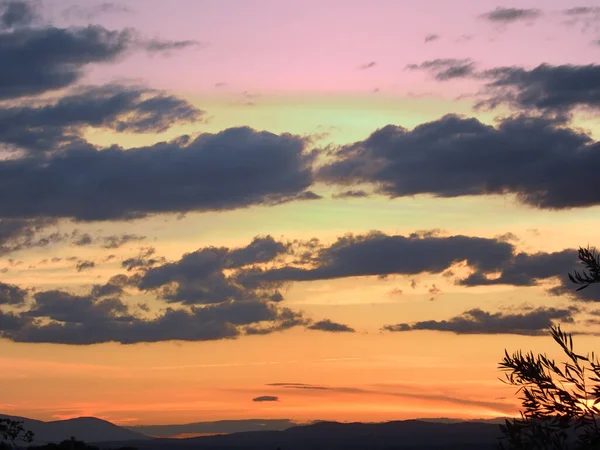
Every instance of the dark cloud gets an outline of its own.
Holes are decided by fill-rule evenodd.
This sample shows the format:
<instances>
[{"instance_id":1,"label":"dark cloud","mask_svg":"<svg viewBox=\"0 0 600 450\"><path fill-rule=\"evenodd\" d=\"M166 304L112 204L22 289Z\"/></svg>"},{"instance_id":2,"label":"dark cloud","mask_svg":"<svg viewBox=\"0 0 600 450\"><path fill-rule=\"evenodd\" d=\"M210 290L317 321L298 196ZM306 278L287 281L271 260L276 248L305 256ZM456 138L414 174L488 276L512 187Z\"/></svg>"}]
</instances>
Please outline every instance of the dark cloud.
<instances>
[{"instance_id":1,"label":"dark cloud","mask_svg":"<svg viewBox=\"0 0 600 450\"><path fill-rule=\"evenodd\" d=\"M600 203L600 192L574 180L594 179L600 170L600 144L581 131L564 127L564 123L551 118L516 116L501 120L496 127L484 124L473 118L449 115L437 120L422 124L412 130L390 125L375 132L365 140L334 149L331 154L332 161L318 169L317 179L331 184L352 185L356 183L370 183L377 187L378 192L392 198L428 194L445 198L464 196L514 194L520 203L542 209L561 209L592 206Z\"/></svg>"},{"instance_id":2,"label":"dark cloud","mask_svg":"<svg viewBox=\"0 0 600 450\"><path fill-rule=\"evenodd\" d=\"M568 249L558 252L549 253L541 252L531 254L523 253L518 253L508 260L505 260L499 270L500 274L498 277L488 278L485 273L475 272L468 277L459 281L459 284L467 286L496 285L531 286L537 285L539 281L563 275L566 277L567 273L572 272L577 266L577 250Z\"/></svg>"},{"instance_id":3,"label":"dark cloud","mask_svg":"<svg viewBox=\"0 0 600 450\"><path fill-rule=\"evenodd\" d=\"M71 217L81 220L131 219L153 213L222 210L259 205L271 205L304 197L304 192L312 183L312 162L315 155L305 153L305 139L287 134L279 135L255 131L249 128L233 128L214 134L203 134L190 142L179 140L147 147L125 150L113 147L100 151L88 149L71 150L40 160L29 158L25 159L0 161L0 197L6 200L0 204L0 217L46 216L59 217Z\"/></svg>"},{"instance_id":4,"label":"dark cloud","mask_svg":"<svg viewBox=\"0 0 600 450\"><path fill-rule=\"evenodd\" d=\"M187 48L193 47L197 47L201 45L198 41L191 40L173 41L166 41L153 39L143 42L143 46L148 52L153 53L169 52L175 50L181 50Z\"/></svg>"},{"instance_id":5,"label":"dark cloud","mask_svg":"<svg viewBox=\"0 0 600 450\"><path fill-rule=\"evenodd\" d=\"M76 270L79 272L92 269L95 268L96 265L94 261L85 260L81 260L77 262L76 266Z\"/></svg>"},{"instance_id":6,"label":"dark cloud","mask_svg":"<svg viewBox=\"0 0 600 450\"><path fill-rule=\"evenodd\" d=\"M577 16L596 15L600 14L600 7L575 7L564 10L563 13L568 16Z\"/></svg>"},{"instance_id":7,"label":"dark cloud","mask_svg":"<svg viewBox=\"0 0 600 450\"><path fill-rule=\"evenodd\" d=\"M266 396L261 396L253 398L252 401L255 402L275 402L279 401L279 397L275 396L271 396L265 395Z\"/></svg>"},{"instance_id":8,"label":"dark cloud","mask_svg":"<svg viewBox=\"0 0 600 450\"><path fill-rule=\"evenodd\" d=\"M547 308L540 308L518 313L491 313L476 309L471 310L448 320L437 321L433 320L417 322L412 324L404 323L383 326L383 331L400 332L418 330L430 330L450 332L458 334L507 334L530 335L545 335L549 327L556 321L564 323L574 323L573 315L578 311L574 308L565 309Z\"/></svg>"},{"instance_id":9,"label":"dark cloud","mask_svg":"<svg viewBox=\"0 0 600 450\"><path fill-rule=\"evenodd\" d=\"M128 307L120 299L115 297L99 299L89 296L81 296L57 290L39 292L34 294L35 304L29 311L23 314L29 317L44 317L51 320L67 323L95 323L107 321L129 321L133 318L129 314Z\"/></svg>"},{"instance_id":10,"label":"dark cloud","mask_svg":"<svg viewBox=\"0 0 600 450\"><path fill-rule=\"evenodd\" d=\"M432 285L428 290L429 293L434 295L438 295L443 293L439 287L435 284L432 284Z\"/></svg>"},{"instance_id":11,"label":"dark cloud","mask_svg":"<svg viewBox=\"0 0 600 450\"><path fill-rule=\"evenodd\" d=\"M116 275L111 277L108 282L102 285L94 285L91 291L90 296L96 299L106 297L119 297L125 294L124 287L130 284L130 279L125 275Z\"/></svg>"},{"instance_id":12,"label":"dark cloud","mask_svg":"<svg viewBox=\"0 0 600 450\"><path fill-rule=\"evenodd\" d=\"M437 80L442 81L458 78L463 78L472 76L475 74L476 64L470 59L436 59L434 60L426 61L419 64L410 64L406 66L406 69L413 70L423 70L432 73Z\"/></svg>"},{"instance_id":13,"label":"dark cloud","mask_svg":"<svg viewBox=\"0 0 600 450\"><path fill-rule=\"evenodd\" d=\"M85 246L90 245L93 243L93 239L90 234L86 233L79 235L72 241L73 245L78 246Z\"/></svg>"},{"instance_id":14,"label":"dark cloud","mask_svg":"<svg viewBox=\"0 0 600 450\"><path fill-rule=\"evenodd\" d=\"M312 249L310 259L312 268L297 267L292 265L264 270L258 269L242 272L236 278L243 285L266 285L290 281L306 281L361 276L376 276L397 274L410 275L425 273L441 273L452 265L464 261L470 266L488 272L495 270L501 266L502 262L511 259L514 247L509 243L491 239L462 236L438 237L406 237L399 235L388 235L378 232L372 232L365 235L348 235L339 239L330 246L318 246Z\"/></svg>"},{"instance_id":15,"label":"dark cloud","mask_svg":"<svg viewBox=\"0 0 600 450\"><path fill-rule=\"evenodd\" d=\"M139 242L146 239L147 237L135 234L126 233L121 235L114 235L102 237L103 247L109 249L113 249L118 248L128 243L135 242Z\"/></svg>"},{"instance_id":16,"label":"dark cloud","mask_svg":"<svg viewBox=\"0 0 600 450\"><path fill-rule=\"evenodd\" d=\"M116 275L102 285L94 285L88 294L81 295L59 290L41 291L35 292L32 297L33 303L28 310L17 314L0 311L0 336L16 342L55 343L82 345L110 342L129 344L140 342L155 342L173 340L196 341L235 338L244 334L267 334L287 329L299 325L305 325L307 321L300 312L296 312L272 302L255 300L235 301L222 298L220 302L199 307L179 308L169 307L145 319L133 311L150 312L146 306L138 304L133 308L122 300L122 296L127 294L126 289L132 287L132 278L124 275ZM27 292L15 286L0 284L0 304L23 304Z\"/></svg>"},{"instance_id":17,"label":"dark cloud","mask_svg":"<svg viewBox=\"0 0 600 450\"><path fill-rule=\"evenodd\" d=\"M45 247L51 244L59 242L65 237L57 232L46 234L40 234L45 229L56 224L56 220L47 218L31 219L6 219L0 218L0 256L19 251L37 247Z\"/></svg>"},{"instance_id":18,"label":"dark cloud","mask_svg":"<svg viewBox=\"0 0 600 450\"><path fill-rule=\"evenodd\" d=\"M36 23L37 13L34 2L16 0L0 2L0 59L3 69L0 73L0 100L34 95L68 87L74 85L83 75L85 67L91 64L115 61L131 50L144 50L151 53L182 49L197 44L191 41L148 40L143 38L133 29L117 30L110 30L98 25L62 28ZM66 10L65 15L88 16L88 20L100 13L112 12L124 9L112 3L105 2L97 6L75 6Z\"/></svg>"},{"instance_id":19,"label":"dark cloud","mask_svg":"<svg viewBox=\"0 0 600 450\"><path fill-rule=\"evenodd\" d=\"M548 289L548 292L554 295L565 296L575 300L600 302L600 287L595 285L581 291L576 291L576 287L569 279L568 274L582 268L578 261L578 251L573 249L564 250L550 253L543 252L531 253L517 253L508 260L504 260L493 277L488 273L476 271L467 277L456 282L461 285L466 286L500 285L523 286L537 286L551 280L558 281L558 285Z\"/></svg>"},{"instance_id":20,"label":"dark cloud","mask_svg":"<svg viewBox=\"0 0 600 450\"><path fill-rule=\"evenodd\" d=\"M356 331L352 328L344 324L333 322L327 318L326 320L322 320L314 323L307 327L308 329L321 331L338 333L339 332L354 332Z\"/></svg>"},{"instance_id":21,"label":"dark cloud","mask_svg":"<svg viewBox=\"0 0 600 450\"><path fill-rule=\"evenodd\" d=\"M348 190L340 193L333 194L332 197L335 198L361 198L368 197L369 195L366 191L360 190Z\"/></svg>"},{"instance_id":22,"label":"dark cloud","mask_svg":"<svg viewBox=\"0 0 600 450\"><path fill-rule=\"evenodd\" d=\"M538 9L529 9L509 8L499 7L494 10L484 14L481 17L491 22L505 24L521 21L528 21L536 19L542 16L542 11Z\"/></svg>"},{"instance_id":23,"label":"dark cloud","mask_svg":"<svg viewBox=\"0 0 600 450\"><path fill-rule=\"evenodd\" d=\"M245 247L235 249L230 251L227 256L228 260L226 264L228 268L236 268L245 266L251 264L262 263L271 261L280 255L286 254L289 248L289 244L277 241L272 236L268 235L263 237L255 237L249 245Z\"/></svg>"},{"instance_id":24,"label":"dark cloud","mask_svg":"<svg viewBox=\"0 0 600 450\"><path fill-rule=\"evenodd\" d=\"M279 387L293 389L306 389L323 390L327 390L331 388L324 386L316 385L301 383L292 383L278 382L276 383L268 383L267 386Z\"/></svg>"},{"instance_id":25,"label":"dark cloud","mask_svg":"<svg viewBox=\"0 0 600 450\"><path fill-rule=\"evenodd\" d=\"M80 79L83 74L83 68L89 64L112 61L125 52L134 40L130 30L112 31L99 26L88 26L83 28L57 28L53 27L35 28L20 28L7 32L0 32L0 59L3 63L3 69L0 73L0 100L37 94L70 86Z\"/></svg>"},{"instance_id":26,"label":"dark cloud","mask_svg":"<svg viewBox=\"0 0 600 450\"><path fill-rule=\"evenodd\" d=\"M35 6L32 2L27 2L15 0L16 1L0 1L0 30L3 28L9 28L25 26L35 22L38 16Z\"/></svg>"},{"instance_id":27,"label":"dark cloud","mask_svg":"<svg viewBox=\"0 0 600 450\"><path fill-rule=\"evenodd\" d=\"M424 42L427 43L440 39L440 36L437 34L429 34L424 38Z\"/></svg>"},{"instance_id":28,"label":"dark cloud","mask_svg":"<svg viewBox=\"0 0 600 450\"><path fill-rule=\"evenodd\" d=\"M587 65L563 65L555 66L543 64L533 69L529 70L517 67L507 67L488 70L481 73L481 77L492 80L485 85L483 95L484 99L477 104L478 107L494 107L500 104L507 104L520 109L533 109L552 112L566 113L577 107L583 107L595 109L600 108L600 65L591 64Z\"/></svg>"},{"instance_id":29,"label":"dark cloud","mask_svg":"<svg viewBox=\"0 0 600 450\"><path fill-rule=\"evenodd\" d=\"M235 275L228 275L225 271L252 265L269 262L281 255L287 253L289 246L275 240L270 236L256 238L246 247L234 249L229 249L225 247L205 247L194 252L185 254L179 261L165 264L147 270L140 280L139 287L145 290L156 290L162 298L170 302L178 302L186 304L212 304L222 302L226 299L241 301L251 300L272 301L277 302L284 299L277 288L263 288L259 286L241 283L237 280Z\"/></svg>"},{"instance_id":30,"label":"dark cloud","mask_svg":"<svg viewBox=\"0 0 600 450\"><path fill-rule=\"evenodd\" d=\"M470 78L484 82L483 90L477 94L476 108L494 108L502 104L506 104L520 110L531 110L564 115L576 108L600 109L600 65L593 64L585 65L556 65L542 64L532 69L527 69L520 67L500 67L484 70L477 70L474 62L469 59L436 59L417 64L409 64L406 69L428 71L440 82L458 78Z\"/></svg>"},{"instance_id":31,"label":"dark cloud","mask_svg":"<svg viewBox=\"0 0 600 450\"><path fill-rule=\"evenodd\" d=\"M75 345L85 345L109 342L128 344L143 342L156 342L173 340L186 341L197 341L235 338L246 332L246 328L251 324L264 323L276 324L292 314L299 315L286 308L259 302L225 302L200 308L180 309L168 308L148 320L131 314L127 305L117 298L94 299L90 297L74 295L59 291L50 291L36 294L36 305L29 311L19 315L0 313L0 336L16 342L45 343L57 343ZM280 328L266 329L264 334L278 330Z\"/></svg>"},{"instance_id":32,"label":"dark cloud","mask_svg":"<svg viewBox=\"0 0 600 450\"><path fill-rule=\"evenodd\" d=\"M27 291L22 289L15 285L0 282L0 305L20 305L24 303L27 295Z\"/></svg>"},{"instance_id":33,"label":"dark cloud","mask_svg":"<svg viewBox=\"0 0 600 450\"><path fill-rule=\"evenodd\" d=\"M376 66L376 62L375 61L371 61L371 62L366 63L359 66L359 69L364 70L372 68Z\"/></svg>"},{"instance_id":34,"label":"dark cloud","mask_svg":"<svg viewBox=\"0 0 600 450\"><path fill-rule=\"evenodd\" d=\"M104 2L94 5L73 5L64 10L62 14L65 19L78 19L88 21L93 20L102 15L107 14L115 14L132 13L133 11L129 8L123 5L111 2Z\"/></svg>"},{"instance_id":35,"label":"dark cloud","mask_svg":"<svg viewBox=\"0 0 600 450\"><path fill-rule=\"evenodd\" d=\"M99 87L89 87L81 88L53 102L47 102L37 105L24 105L0 108L0 142L10 145L15 149L33 152L47 152L74 147L90 147L83 139L82 134L87 127L104 128L120 132L163 132L176 123L196 122L202 118L203 112L185 101L159 91L139 87L116 85L106 85Z\"/></svg>"},{"instance_id":36,"label":"dark cloud","mask_svg":"<svg viewBox=\"0 0 600 450\"><path fill-rule=\"evenodd\" d=\"M154 256L156 250L152 247L142 247L138 255L135 257L125 259L120 265L128 271L139 270L144 270L159 264L165 263L166 261L164 257L158 257Z\"/></svg>"}]
</instances>

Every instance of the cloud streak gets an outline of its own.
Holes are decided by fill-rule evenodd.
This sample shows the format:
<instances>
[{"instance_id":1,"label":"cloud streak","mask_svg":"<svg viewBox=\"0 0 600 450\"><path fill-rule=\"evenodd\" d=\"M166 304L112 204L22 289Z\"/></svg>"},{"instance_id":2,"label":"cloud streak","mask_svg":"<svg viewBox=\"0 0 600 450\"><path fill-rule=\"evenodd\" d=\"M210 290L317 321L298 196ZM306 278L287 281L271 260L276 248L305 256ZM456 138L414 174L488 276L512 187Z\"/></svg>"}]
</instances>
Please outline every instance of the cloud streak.
<instances>
[{"instance_id":1,"label":"cloud streak","mask_svg":"<svg viewBox=\"0 0 600 450\"><path fill-rule=\"evenodd\" d=\"M322 320L314 323L306 327L311 330L315 330L328 332L335 333L354 333L355 331L354 329L344 324L334 322L328 319Z\"/></svg>"},{"instance_id":2,"label":"cloud streak","mask_svg":"<svg viewBox=\"0 0 600 450\"><path fill-rule=\"evenodd\" d=\"M279 401L279 397L275 396L271 396L265 395L266 396L261 396L253 398L252 401L255 402L275 402Z\"/></svg>"},{"instance_id":3,"label":"cloud streak","mask_svg":"<svg viewBox=\"0 0 600 450\"><path fill-rule=\"evenodd\" d=\"M401 323L393 325L385 325L381 330L391 332L403 332L421 330L427 330L447 332L458 334L511 334L537 336L546 334L549 328L556 320L565 323L574 323L573 315L579 310L575 308L564 309L548 308L540 308L520 313L492 313L477 309L467 311L460 315L447 320L437 321L433 320L416 322L411 324L407 323Z\"/></svg>"},{"instance_id":4,"label":"cloud streak","mask_svg":"<svg viewBox=\"0 0 600 450\"><path fill-rule=\"evenodd\" d=\"M479 16L482 18L493 23L505 24L509 24L521 21L531 21L540 18L543 14L541 10L537 9L531 9L509 8L499 7L494 10Z\"/></svg>"}]
</instances>

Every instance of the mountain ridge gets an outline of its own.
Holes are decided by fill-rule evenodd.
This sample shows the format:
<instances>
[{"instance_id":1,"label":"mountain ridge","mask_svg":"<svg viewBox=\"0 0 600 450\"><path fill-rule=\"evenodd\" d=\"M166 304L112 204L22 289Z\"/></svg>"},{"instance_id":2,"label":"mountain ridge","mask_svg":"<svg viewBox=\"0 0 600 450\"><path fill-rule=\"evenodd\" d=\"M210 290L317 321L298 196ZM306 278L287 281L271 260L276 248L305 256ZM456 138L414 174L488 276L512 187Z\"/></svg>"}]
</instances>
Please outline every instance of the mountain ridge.
<instances>
[{"instance_id":1,"label":"mountain ridge","mask_svg":"<svg viewBox=\"0 0 600 450\"><path fill-rule=\"evenodd\" d=\"M81 417L61 420L45 421L18 416L0 414L0 418L23 421L24 428L34 432L34 443L57 443L72 437L88 442L122 441L127 440L147 440L152 438L138 432L131 431L105 420L94 417Z\"/></svg>"}]
</instances>

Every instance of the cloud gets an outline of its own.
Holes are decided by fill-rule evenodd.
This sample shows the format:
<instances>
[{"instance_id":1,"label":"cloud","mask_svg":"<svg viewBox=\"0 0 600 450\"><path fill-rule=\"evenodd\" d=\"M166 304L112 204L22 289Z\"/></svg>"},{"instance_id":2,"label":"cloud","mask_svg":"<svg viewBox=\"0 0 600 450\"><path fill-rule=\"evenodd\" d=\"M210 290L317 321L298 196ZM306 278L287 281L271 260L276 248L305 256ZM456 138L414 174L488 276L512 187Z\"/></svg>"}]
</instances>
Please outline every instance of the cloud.
<instances>
[{"instance_id":1,"label":"cloud","mask_svg":"<svg viewBox=\"0 0 600 450\"><path fill-rule=\"evenodd\" d=\"M58 290L47 291L34 293L35 305L23 315L30 317L44 317L50 320L66 323L77 323L81 324L85 323L94 324L101 322L115 320L129 321L133 319L129 312L128 307L119 299L114 297L108 298L98 299L91 296L81 296Z\"/></svg>"},{"instance_id":2,"label":"cloud","mask_svg":"<svg viewBox=\"0 0 600 450\"><path fill-rule=\"evenodd\" d=\"M33 296L34 302L30 309L17 314L0 311L0 336L15 342L46 343L57 343L73 345L86 345L110 342L128 344L176 340L183 341L198 341L236 338L244 334L267 334L305 323L301 313L271 303L256 301L235 302L224 299L221 303L201 307L179 308L167 308L147 319L131 312L131 307L118 296L123 292L116 288L125 286L127 282L124 278L113 277L105 286L95 285L89 295L78 295L58 290L36 292Z\"/></svg>"},{"instance_id":3,"label":"cloud","mask_svg":"<svg viewBox=\"0 0 600 450\"><path fill-rule=\"evenodd\" d=\"M376 62L375 61L371 61L371 62L363 64L360 67L359 65L359 69L364 70L372 68L376 66Z\"/></svg>"},{"instance_id":4,"label":"cloud","mask_svg":"<svg viewBox=\"0 0 600 450\"><path fill-rule=\"evenodd\" d=\"M537 285L539 281L563 275L566 277L567 273L572 272L577 266L577 251L572 249L567 249L562 251L550 253L540 252L531 254L523 253L518 253L508 260L505 260L498 271L500 275L493 278L488 278L485 274L476 271L466 278L459 281L459 284L466 286L498 285L529 286Z\"/></svg>"},{"instance_id":5,"label":"cloud","mask_svg":"<svg viewBox=\"0 0 600 450\"><path fill-rule=\"evenodd\" d=\"M300 383L292 383L279 382L275 383L268 383L267 386L278 387L289 389L297 389L318 390L335 390L335 387L329 387L325 386L308 384Z\"/></svg>"},{"instance_id":6,"label":"cloud","mask_svg":"<svg viewBox=\"0 0 600 450\"><path fill-rule=\"evenodd\" d=\"M577 25L581 25L581 31L585 33L589 31L596 32L600 31L600 7L574 7L562 11L565 18L565 24L570 26Z\"/></svg>"},{"instance_id":7,"label":"cloud","mask_svg":"<svg viewBox=\"0 0 600 450\"><path fill-rule=\"evenodd\" d=\"M96 265L94 261L85 260L81 260L77 262L76 267L77 272L81 272L87 270L93 269Z\"/></svg>"},{"instance_id":8,"label":"cloud","mask_svg":"<svg viewBox=\"0 0 600 450\"><path fill-rule=\"evenodd\" d=\"M315 155L305 153L306 139L288 134L277 135L245 128L231 128L215 134L203 134L194 139L180 139L147 147L125 150L115 147L105 149L75 148L41 160L30 158L0 161L0 197L7 200L0 203L0 217L69 217L80 220L107 220L139 218L148 214L193 211L217 211L259 205L271 205L307 197L305 191L312 183L312 163Z\"/></svg>"},{"instance_id":9,"label":"cloud","mask_svg":"<svg viewBox=\"0 0 600 450\"><path fill-rule=\"evenodd\" d=\"M248 246L234 249L229 249L225 247L205 247L191 253L185 253L179 261L168 263L148 269L141 278L139 284L140 289L157 291L158 295L168 302L188 304L212 304L222 302L226 299L240 301L253 300L280 302L283 298L277 287L264 287L239 282L235 275L227 275L228 270L269 262L288 251L288 245L276 241L270 236L255 238Z\"/></svg>"},{"instance_id":10,"label":"cloud","mask_svg":"<svg viewBox=\"0 0 600 450\"><path fill-rule=\"evenodd\" d=\"M5 1L0 1L0 30L3 28L9 28L25 26L35 22L38 17L38 15L33 4L29 2L19 1Z\"/></svg>"},{"instance_id":11,"label":"cloud","mask_svg":"<svg viewBox=\"0 0 600 450\"><path fill-rule=\"evenodd\" d=\"M368 197L369 195L366 191L362 190L347 190L340 193L333 194L332 197L337 199L338 198L361 198Z\"/></svg>"},{"instance_id":12,"label":"cloud","mask_svg":"<svg viewBox=\"0 0 600 450\"><path fill-rule=\"evenodd\" d=\"M83 140L83 133L89 127L125 132L141 133L165 131L174 124L200 121L204 113L187 102L162 92L141 87L117 85L105 85L100 87L96 86L82 87L56 100L34 105L29 104L0 108L0 141L17 149L32 152L49 152L79 146L83 148L92 147Z\"/></svg>"},{"instance_id":13,"label":"cloud","mask_svg":"<svg viewBox=\"0 0 600 450\"><path fill-rule=\"evenodd\" d=\"M592 15L596 16L596 15L600 14L600 7L573 7L563 11L563 14L567 16L583 16Z\"/></svg>"},{"instance_id":14,"label":"cloud","mask_svg":"<svg viewBox=\"0 0 600 450\"><path fill-rule=\"evenodd\" d=\"M299 383L270 383L266 386L277 387L285 389L291 389L313 395L319 395L319 393L332 392L348 394L367 395L371 397L374 395L381 395L404 398L409 398L423 400L432 400L470 406L482 406L500 411L513 411L514 407L503 403L481 401L455 397L439 394L430 394L417 392L414 386L403 386L405 391L389 391L343 386L328 386Z\"/></svg>"},{"instance_id":15,"label":"cloud","mask_svg":"<svg viewBox=\"0 0 600 450\"><path fill-rule=\"evenodd\" d=\"M545 117L517 116L499 120L497 126L486 125L476 119L452 115L447 115L437 120L419 125L412 130L390 125L376 131L365 140L334 148L329 155L331 162L320 167L316 176L318 180L336 185L370 184L377 188L377 192L393 198L427 194L443 198L470 196L514 194L520 203L541 209L562 209L600 205L600 191L587 188L584 183L573 183L578 179L594 179L600 170L600 144L582 131L565 127L562 121Z\"/></svg>"},{"instance_id":16,"label":"cloud","mask_svg":"<svg viewBox=\"0 0 600 450\"><path fill-rule=\"evenodd\" d=\"M151 53L156 53L167 52L175 50L181 50L186 48L202 46L198 41L191 40L173 41L167 41L155 39L151 39L146 41L142 44L145 50Z\"/></svg>"},{"instance_id":17,"label":"cloud","mask_svg":"<svg viewBox=\"0 0 600 450\"><path fill-rule=\"evenodd\" d=\"M43 235L40 234L41 231L56 223L55 219L44 218L34 219L6 219L0 218L0 257L10 253L36 247L44 247L50 244L58 242L64 238L58 233L54 233Z\"/></svg>"},{"instance_id":18,"label":"cloud","mask_svg":"<svg viewBox=\"0 0 600 450\"><path fill-rule=\"evenodd\" d=\"M327 318L326 320L322 320L314 323L307 327L308 329L313 330L317 330L321 331L337 333L342 332L354 332L356 331L352 328L344 324L333 322Z\"/></svg>"},{"instance_id":19,"label":"cloud","mask_svg":"<svg viewBox=\"0 0 600 450\"><path fill-rule=\"evenodd\" d=\"M593 64L585 65L563 65L555 66L543 64L533 69L529 70L517 67L508 67L491 69L482 73L482 77L492 79L486 85L483 94L484 100L478 103L477 107L494 107L500 104L506 104L521 109L533 109L551 112L566 113L577 107L583 107L595 109L600 108L600 65Z\"/></svg>"},{"instance_id":20,"label":"cloud","mask_svg":"<svg viewBox=\"0 0 600 450\"><path fill-rule=\"evenodd\" d=\"M89 21L93 20L102 15L107 14L117 14L132 13L133 11L129 8L123 5L111 2L104 2L94 5L71 5L62 12L62 16L66 19L77 19Z\"/></svg>"},{"instance_id":21,"label":"cloud","mask_svg":"<svg viewBox=\"0 0 600 450\"><path fill-rule=\"evenodd\" d=\"M86 233L81 235L77 235L75 239L73 240L72 244L76 246L84 246L91 245L94 241L90 234Z\"/></svg>"},{"instance_id":22,"label":"cloud","mask_svg":"<svg viewBox=\"0 0 600 450\"><path fill-rule=\"evenodd\" d=\"M275 396L271 396L265 395L266 396L261 396L253 398L252 401L255 402L275 402L279 401L279 397Z\"/></svg>"},{"instance_id":23,"label":"cloud","mask_svg":"<svg viewBox=\"0 0 600 450\"><path fill-rule=\"evenodd\" d=\"M15 285L0 282L0 305L20 305L24 304L27 295L27 291L22 289Z\"/></svg>"},{"instance_id":24,"label":"cloud","mask_svg":"<svg viewBox=\"0 0 600 450\"><path fill-rule=\"evenodd\" d=\"M497 7L496 9L487 13L481 15L480 17L491 22L495 23L508 24L520 21L527 21L536 19L542 16L542 11L538 9L527 9L511 8Z\"/></svg>"},{"instance_id":25,"label":"cloud","mask_svg":"<svg viewBox=\"0 0 600 450\"><path fill-rule=\"evenodd\" d=\"M529 335L545 335L549 327L557 320L563 323L574 323L573 314L577 312L576 308L563 309L551 308L539 308L520 313L490 313L476 308L448 320L437 321L433 320L417 322L412 324L404 323L383 326L382 331L401 332L419 330L431 330L449 332L457 334L506 334Z\"/></svg>"},{"instance_id":26,"label":"cloud","mask_svg":"<svg viewBox=\"0 0 600 450\"><path fill-rule=\"evenodd\" d=\"M477 95L476 108L494 108L502 104L508 105L520 110L565 114L577 108L585 108L596 109L600 108L600 65L593 64L583 65L556 65L542 64L532 69L520 67L498 67L485 70L477 70L475 63L469 59L436 59L406 66L410 70L422 70L431 73L437 81L444 81L460 78L470 78L484 82L484 87Z\"/></svg>"},{"instance_id":27,"label":"cloud","mask_svg":"<svg viewBox=\"0 0 600 450\"><path fill-rule=\"evenodd\" d=\"M156 250L152 247L142 247L139 253L136 257L128 258L121 262L121 266L129 271L138 270L144 270L154 266L154 265L159 264L165 263L166 261L164 257L154 257Z\"/></svg>"},{"instance_id":28,"label":"cloud","mask_svg":"<svg viewBox=\"0 0 600 450\"><path fill-rule=\"evenodd\" d=\"M420 70L427 71L433 74L436 80L442 81L446 81L451 79L469 77L474 75L476 66L474 62L470 59L436 59L423 62L419 64L410 64L406 66L406 69L411 70Z\"/></svg>"},{"instance_id":29,"label":"cloud","mask_svg":"<svg viewBox=\"0 0 600 450\"><path fill-rule=\"evenodd\" d=\"M90 294L91 297L95 299L106 297L119 297L125 294L124 288L130 284L130 278L125 275L116 275L110 278L108 282L102 285L97 284L92 287Z\"/></svg>"},{"instance_id":30,"label":"cloud","mask_svg":"<svg viewBox=\"0 0 600 450\"><path fill-rule=\"evenodd\" d=\"M258 268L240 272L237 276L237 281L244 285L255 286L275 284L292 281L308 281L363 276L376 276L397 274L406 275L414 275L422 273L440 273L456 263L464 261L471 267L480 269L487 272L496 270L505 261L511 258L513 253L512 244L493 239L462 236L432 237L389 235L379 232L372 232L364 235L350 235L340 238L329 246L317 246L308 250L309 254L304 256L303 263L310 262L312 267L299 267L292 265L263 270Z\"/></svg>"},{"instance_id":31,"label":"cloud","mask_svg":"<svg viewBox=\"0 0 600 450\"><path fill-rule=\"evenodd\" d=\"M3 69L0 73L0 100L11 99L40 94L72 86L82 78L85 68L91 64L111 62L123 56L128 52L141 49L151 53L161 51L182 49L196 44L191 41L148 40L143 38L133 29L110 30L98 25L62 28L37 22L37 12L33 2L15 0L0 2L0 60L3 64ZM68 15L79 14L90 20L99 13L113 12L124 9L108 2L98 6L76 7L64 11Z\"/></svg>"},{"instance_id":32,"label":"cloud","mask_svg":"<svg viewBox=\"0 0 600 450\"><path fill-rule=\"evenodd\" d=\"M89 26L82 28L71 28L65 29L53 27L35 28L20 28L7 32L0 32L0 57L4 68L0 73L0 100L15 98L42 93L67 87L78 81L83 75L82 69L89 64L112 61L125 52L130 46L133 40L131 30L111 31L99 26Z\"/></svg>"},{"instance_id":33,"label":"cloud","mask_svg":"<svg viewBox=\"0 0 600 450\"><path fill-rule=\"evenodd\" d=\"M128 243L134 242L138 242L146 239L146 237L140 235L128 233L125 233L121 235L115 235L107 236L102 238L103 243L103 247L109 249L113 249L118 248Z\"/></svg>"},{"instance_id":34,"label":"cloud","mask_svg":"<svg viewBox=\"0 0 600 450\"><path fill-rule=\"evenodd\" d=\"M76 246L87 246L96 243L101 243L103 248L110 249L115 249L132 242L139 242L145 240L145 236L130 233L126 233L119 235L111 235L107 236L93 237L88 233L80 234L77 229L72 233L73 239L72 244Z\"/></svg>"},{"instance_id":35,"label":"cloud","mask_svg":"<svg viewBox=\"0 0 600 450\"><path fill-rule=\"evenodd\" d=\"M493 277L481 271L475 271L465 278L457 281L459 285L468 286L503 285L522 286L537 286L548 280L558 281L558 285L547 289L550 294L569 297L574 300L587 301L600 301L600 288L595 285L581 291L576 291L574 285L569 279L568 275L581 267L578 261L578 252L574 249L567 249L551 253L541 252L528 254L523 252L517 253L511 258L502 262Z\"/></svg>"},{"instance_id":36,"label":"cloud","mask_svg":"<svg viewBox=\"0 0 600 450\"><path fill-rule=\"evenodd\" d=\"M440 36L437 34L429 34L424 38L424 42L427 43L440 39Z\"/></svg>"}]
</instances>

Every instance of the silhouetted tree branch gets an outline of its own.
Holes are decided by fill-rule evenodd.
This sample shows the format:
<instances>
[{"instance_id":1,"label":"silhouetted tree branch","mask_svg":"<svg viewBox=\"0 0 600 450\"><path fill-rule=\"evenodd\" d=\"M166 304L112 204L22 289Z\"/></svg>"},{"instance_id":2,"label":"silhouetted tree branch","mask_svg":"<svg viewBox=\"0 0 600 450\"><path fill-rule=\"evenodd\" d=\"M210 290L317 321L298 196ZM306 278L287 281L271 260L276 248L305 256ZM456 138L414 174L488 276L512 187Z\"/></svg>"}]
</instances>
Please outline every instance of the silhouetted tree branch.
<instances>
[{"instance_id":1,"label":"silhouetted tree branch","mask_svg":"<svg viewBox=\"0 0 600 450\"><path fill-rule=\"evenodd\" d=\"M14 420L6 418L0 418L0 437L4 441L10 442L10 444L13 448L17 447L16 443L19 441L26 443L30 443L33 441L34 433L24 428L23 421Z\"/></svg>"},{"instance_id":2,"label":"silhouetted tree branch","mask_svg":"<svg viewBox=\"0 0 600 450\"><path fill-rule=\"evenodd\" d=\"M571 282L582 286L576 290L579 291L584 289L595 283L600 283L600 256L595 248L579 248L578 254L580 262L584 265L587 271L582 272L574 271L574 273L568 275Z\"/></svg>"},{"instance_id":3,"label":"silhouetted tree branch","mask_svg":"<svg viewBox=\"0 0 600 450\"><path fill-rule=\"evenodd\" d=\"M522 404L521 418L507 419L501 427L504 437L499 446L503 449L520 450L563 450L570 449L585 450L600 449L600 432L598 421L600 414L600 363L594 353L582 355L575 352L571 334L564 332L559 325L551 327L550 334L567 357L567 361L559 365L544 354L514 352L511 356L506 350L504 358L499 365L499 369L505 372L506 379L502 382L518 387ZM587 271L568 274L571 281L582 286L578 290L584 289L594 283L600 283L600 259L596 250L579 248L579 259Z\"/></svg>"}]
</instances>

